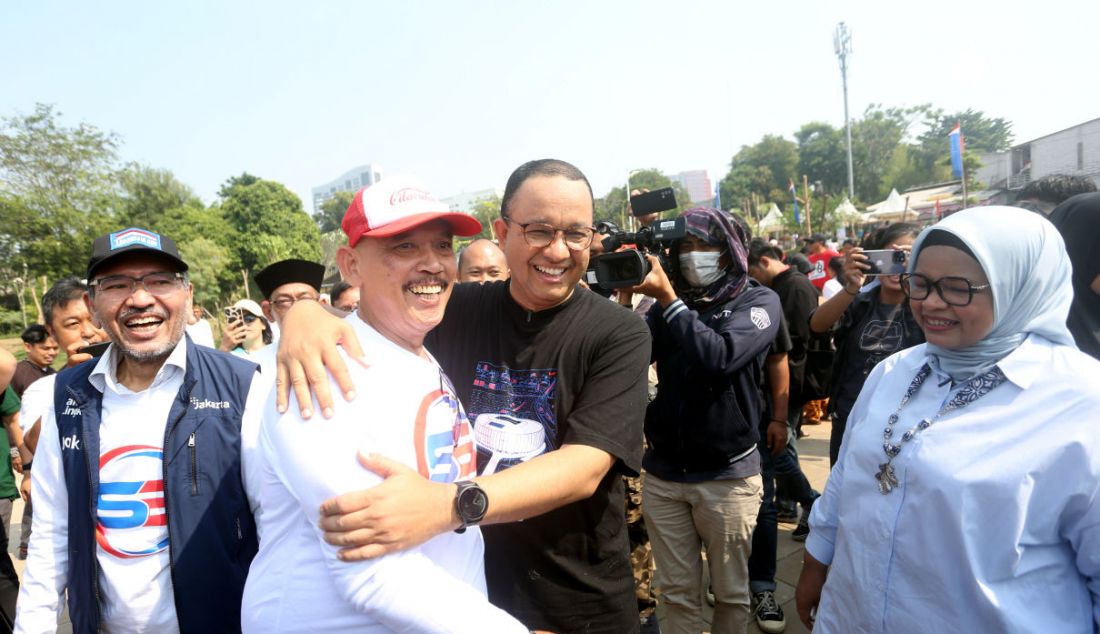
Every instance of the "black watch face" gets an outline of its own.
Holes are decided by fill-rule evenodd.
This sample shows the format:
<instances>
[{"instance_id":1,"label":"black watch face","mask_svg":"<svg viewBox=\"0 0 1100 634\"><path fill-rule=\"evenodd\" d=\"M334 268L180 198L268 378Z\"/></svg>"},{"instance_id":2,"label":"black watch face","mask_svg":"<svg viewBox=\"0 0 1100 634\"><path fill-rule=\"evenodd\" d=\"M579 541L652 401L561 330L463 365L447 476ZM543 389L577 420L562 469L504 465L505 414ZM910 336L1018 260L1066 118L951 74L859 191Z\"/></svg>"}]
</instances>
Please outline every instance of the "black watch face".
<instances>
[{"instance_id":1,"label":"black watch face","mask_svg":"<svg viewBox=\"0 0 1100 634\"><path fill-rule=\"evenodd\" d=\"M468 487L463 490L459 497L457 510L462 519L468 523L481 521L487 511L488 500L484 491L478 487Z\"/></svg>"}]
</instances>

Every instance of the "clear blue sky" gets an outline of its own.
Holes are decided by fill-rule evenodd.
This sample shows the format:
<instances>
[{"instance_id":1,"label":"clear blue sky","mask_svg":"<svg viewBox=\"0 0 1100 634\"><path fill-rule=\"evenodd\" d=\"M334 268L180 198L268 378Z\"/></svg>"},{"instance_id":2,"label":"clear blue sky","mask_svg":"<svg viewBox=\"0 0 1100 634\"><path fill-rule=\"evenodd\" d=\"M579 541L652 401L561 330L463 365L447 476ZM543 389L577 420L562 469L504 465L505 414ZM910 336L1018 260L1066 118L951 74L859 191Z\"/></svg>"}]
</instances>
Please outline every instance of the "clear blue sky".
<instances>
[{"instance_id":1,"label":"clear blue sky","mask_svg":"<svg viewBox=\"0 0 1100 634\"><path fill-rule=\"evenodd\" d=\"M831 36L837 22L846 21L854 34L849 103L856 116L870 103L900 106L931 102L948 110L972 108L1013 121L1020 142L1100 116L1100 83L1095 79L1100 3L1053 0L1020 8L1005 2L778 2L416 1L400 2L181 1L173 3L44 1L5 2L0 14L0 116L31 112L36 101L55 104L68 124L83 121L122 135L121 158L168 169L210 203L223 180L244 171L284 183L299 194L310 211L309 190L364 162L377 162L387 173L413 172L441 196L503 185L510 171L527 159L551 156L572 161L588 174L598 196L622 182L632 168L656 167L668 173L704 168L720 179L737 149L771 132L789 136L805 121L843 123L842 92Z\"/></svg>"}]
</instances>

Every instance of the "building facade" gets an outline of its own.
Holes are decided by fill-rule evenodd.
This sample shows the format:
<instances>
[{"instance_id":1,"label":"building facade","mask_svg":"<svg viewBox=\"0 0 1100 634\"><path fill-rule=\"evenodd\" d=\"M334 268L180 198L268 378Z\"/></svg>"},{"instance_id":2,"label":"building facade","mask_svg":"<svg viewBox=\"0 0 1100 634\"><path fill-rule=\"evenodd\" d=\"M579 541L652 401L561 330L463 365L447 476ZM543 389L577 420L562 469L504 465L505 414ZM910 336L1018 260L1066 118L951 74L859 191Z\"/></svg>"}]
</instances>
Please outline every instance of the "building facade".
<instances>
[{"instance_id":1,"label":"building facade","mask_svg":"<svg viewBox=\"0 0 1100 634\"><path fill-rule=\"evenodd\" d=\"M313 209L315 213L319 211L322 204L339 192L355 192L361 188L374 184L382 179L382 169L377 165L370 163L353 168L331 182L312 188Z\"/></svg>"},{"instance_id":2,"label":"building facade","mask_svg":"<svg viewBox=\"0 0 1100 634\"><path fill-rule=\"evenodd\" d=\"M1015 146L1003 153L981 155L982 166L975 177L989 188L1002 188L1015 191L1024 188L1029 182L1054 174L1062 174L1084 176L1092 179L1100 188L1100 118L1098 118Z\"/></svg>"},{"instance_id":3,"label":"building facade","mask_svg":"<svg viewBox=\"0 0 1100 634\"><path fill-rule=\"evenodd\" d=\"M711 181L706 170L689 170L677 174L673 178L681 184L687 192L690 198L692 203L700 203L709 202L713 200L715 196L715 191Z\"/></svg>"}]
</instances>

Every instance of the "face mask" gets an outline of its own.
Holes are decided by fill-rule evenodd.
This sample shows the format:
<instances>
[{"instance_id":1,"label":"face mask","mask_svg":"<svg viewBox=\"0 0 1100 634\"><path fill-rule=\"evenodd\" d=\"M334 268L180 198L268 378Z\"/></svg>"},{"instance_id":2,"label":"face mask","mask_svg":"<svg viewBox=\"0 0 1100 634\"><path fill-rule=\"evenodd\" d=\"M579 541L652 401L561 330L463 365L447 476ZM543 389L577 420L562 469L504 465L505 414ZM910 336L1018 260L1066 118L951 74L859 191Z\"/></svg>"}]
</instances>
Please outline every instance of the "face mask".
<instances>
[{"instance_id":1,"label":"face mask","mask_svg":"<svg viewBox=\"0 0 1100 634\"><path fill-rule=\"evenodd\" d=\"M679 254L680 271L686 281L694 287L707 287L722 277L724 272L719 266L719 260L722 254L721 252L693 251Z\"/></svg>"}]
</instances>

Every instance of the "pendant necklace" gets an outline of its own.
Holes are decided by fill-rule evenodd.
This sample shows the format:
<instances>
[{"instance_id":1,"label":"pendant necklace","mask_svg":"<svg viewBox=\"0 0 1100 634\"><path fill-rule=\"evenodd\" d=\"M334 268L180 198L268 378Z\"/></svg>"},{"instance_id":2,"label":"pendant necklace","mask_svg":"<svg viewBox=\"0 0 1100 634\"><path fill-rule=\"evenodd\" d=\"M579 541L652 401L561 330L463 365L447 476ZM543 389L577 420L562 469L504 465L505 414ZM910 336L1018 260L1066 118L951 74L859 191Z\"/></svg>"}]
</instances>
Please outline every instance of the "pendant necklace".
<instances>
[{"instance_id":1,"label":"pendant necklace","mask_svg":"<svg viewBox=\"0 0 1100 634\"><path fill-rule=\"evenodd\" d=\"M961 409L979 399L1008 379L999 368L995 366L989 370L968 380L951 399L931 418L924 418L903 434L897 444L892 443L893 433L901 411L918 391L932 371L930 366L926 363L922 367L912 381L894 413L890 415L884 434L883 449L886 455L886 462L879 464L879 470L875 475L880 492L884 495L888 494L899 484L891 461L900 453L903 446L916 435L929 427L938 419L949 412Z\"/></svg>"}]
</instances>

